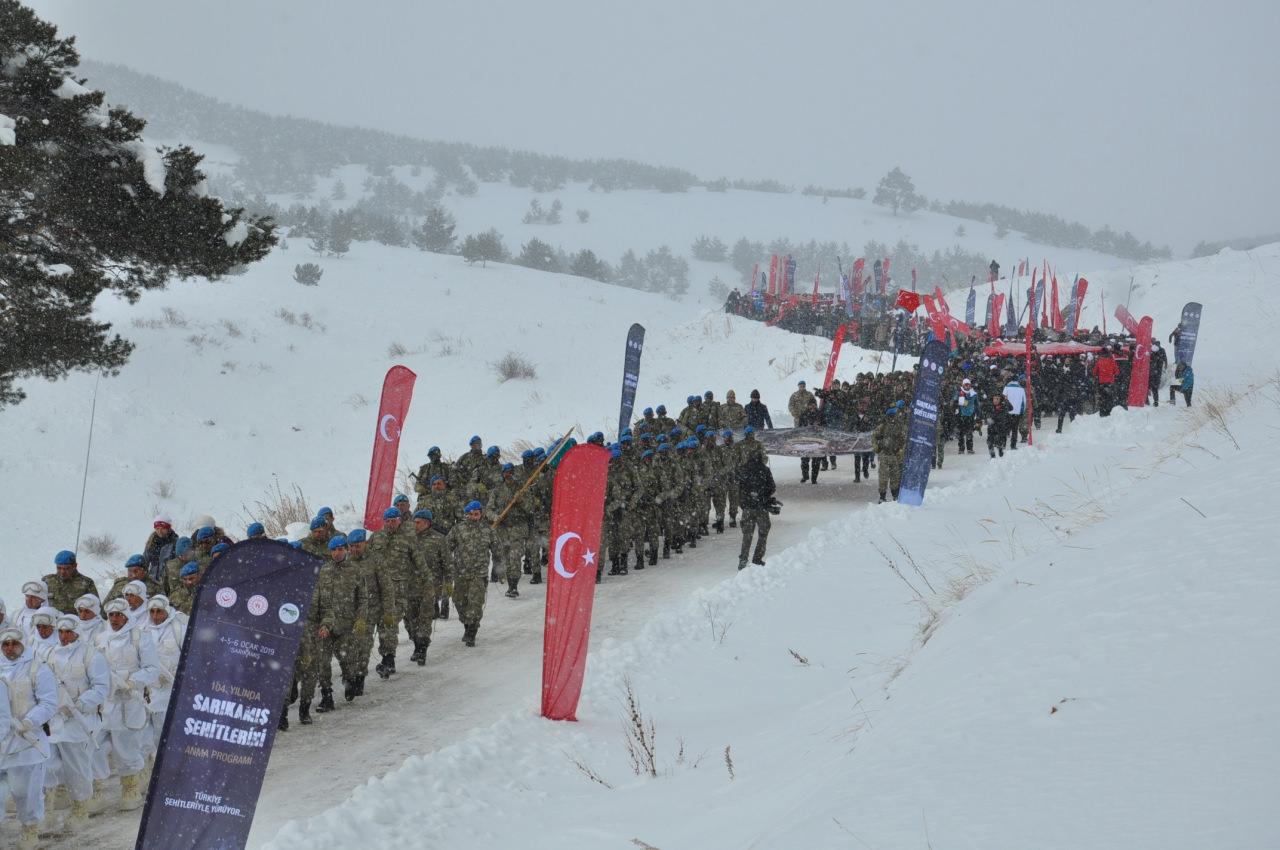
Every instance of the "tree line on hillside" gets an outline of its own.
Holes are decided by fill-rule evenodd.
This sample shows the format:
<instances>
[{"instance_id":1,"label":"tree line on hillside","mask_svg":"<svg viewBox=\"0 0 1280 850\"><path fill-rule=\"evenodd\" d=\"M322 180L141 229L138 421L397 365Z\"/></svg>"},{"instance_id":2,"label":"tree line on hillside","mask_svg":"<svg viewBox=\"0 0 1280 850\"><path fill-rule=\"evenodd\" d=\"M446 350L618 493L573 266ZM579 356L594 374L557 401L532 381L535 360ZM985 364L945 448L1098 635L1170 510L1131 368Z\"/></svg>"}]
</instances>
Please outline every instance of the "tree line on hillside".
<instances>
[{"instance_id":1,"label":"tree line on hillside","mask_svg":"<svg viewBox=\"0 0 1280 850\"><path fill-rule=\"evenodd\" d=\"M240 155L235 174L249 194L294 194L301 198L315 192L317 178L347 164L367 164L374 178L390 179L392 165L433 169L433 181L418 204L438 202L449 190L462 195L475 194L477 182L504 182L542 192L558 191L571 182L582 182L600 191L646 189L681 193L697 186L716 192L735 190L790 194L796 189L775 179L730 179L725 177L704 181L686 170L617 159L578 160L498 147L422 140L381 131L337 126L310 120L272 116L219 101L161 79L112 64L84 62L91 84L111 91L112 98L148 114L153 135L194 138L231 147ZM1168 258L1172 252L1108 226L1095 230L1057 216L990 203L929 200L909 186L911 180L896 167L881 179L876 202L899 211L928 210L995 225L999 237L1015 230L1042 244L1068 248L1087 248L1137 261ZM831 189L810 185L801 194L836 198L864 198L867 192L860 188ZM894 190L884 193L886 180Z\"/></svg>"}]
</instances>

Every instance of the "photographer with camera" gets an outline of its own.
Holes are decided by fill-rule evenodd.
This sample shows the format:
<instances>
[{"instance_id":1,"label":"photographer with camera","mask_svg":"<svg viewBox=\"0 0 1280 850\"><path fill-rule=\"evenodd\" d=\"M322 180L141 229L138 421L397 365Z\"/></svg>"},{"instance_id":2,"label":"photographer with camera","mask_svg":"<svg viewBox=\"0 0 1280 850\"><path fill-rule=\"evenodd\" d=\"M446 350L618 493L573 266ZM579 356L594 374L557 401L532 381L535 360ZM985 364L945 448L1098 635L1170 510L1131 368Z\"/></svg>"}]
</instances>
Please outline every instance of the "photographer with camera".
<instances>
[{"instance_id":1,"label":"photographer with camera","mask_svg":"<svg viewBox=\"0 0 1280 850\"><path fill-rule=\"evenodd\" d=\"M763 452L748 452L737 472L737 485L739 489L739 500L742 513L741 525L743 537L738 564L738 570L745 568L751 547L753 534L758 533L751 562L763 566L767 540L771 525L770 514L777 515L781 510L781 503L774 497L776 486Z\"/></svg>"}]
</instances>

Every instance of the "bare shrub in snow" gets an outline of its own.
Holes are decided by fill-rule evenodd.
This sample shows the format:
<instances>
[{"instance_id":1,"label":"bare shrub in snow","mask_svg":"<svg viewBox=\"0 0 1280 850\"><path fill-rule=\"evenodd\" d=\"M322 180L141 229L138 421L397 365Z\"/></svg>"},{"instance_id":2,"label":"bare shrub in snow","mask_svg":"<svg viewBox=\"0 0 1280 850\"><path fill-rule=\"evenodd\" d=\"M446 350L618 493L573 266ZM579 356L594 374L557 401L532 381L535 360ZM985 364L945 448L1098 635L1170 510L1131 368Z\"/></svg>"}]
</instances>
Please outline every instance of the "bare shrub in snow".
<instances>
[{"instance_id":1,"label":"bare shrub in snow","mask_svg":"<svg viewBox=\"0 0 1280 850\"><path fill-rule=\"evenodd\" d=\"M244 336L237 323L232 320L223 318L220 322L228 337L237 338Z\"/></svg>"},{"instance_id":2,"label":"bare shrub in snow","mask_svg":"<svg viewBox=\"0 0 1280 850\"><path fill-rule=\"evenodd\" d=\"M323 271L322 267L314 263L304 263L295 265L294 276L294 280L300 284L310 286L317 286L323 275Z\"/></svg>"},{"instance_id":3,"label":"bare shrub in snow","mask_svg":"<svg viewBox=\"0 0 1280 850\"><path fill-rule=\"evenodd\" d=\"M491 367L497 376L500 384L510 380L520 380L533 379L537 378L536 366L524 356L514 351L509 351L497 363L492 363Z\"/></svg>"},{"instance_id":4,"label":"bare shrub in snow","mask_svg":"<svg viewBox=\"0 0 1280 850\"><path fill-rule=\"evenodd\" d=\"M157 330L166 326L162 320L158 319L153 319L133 318L131 321L133 328Z\"/></svg>"},{"instance_id":5,"label":"bare shrub in snow","mask_svg":"<svg viewBox=\"0 0 1280 850\"><path fill-rule=\"evenodd\" d=\"M251 521L261 522L271 538L286 535L289 523L309 522L312 515L301 488L296 484L288 491L283 490L277 478L273 488L261 499L255 501L253 508L241 506Z\"/></svg>"},{"instance_id":6,"label":"bare shrub in snow","mask_svg":"<svg viewBox=\"0 0 1280 850\"><path fill-rule=\"evenodd\" d=\"M81 548L84 552L101 560L108 561L116 559L121 551L120 546L112 535L108 533L91 535L84 538Z\"/></svg>"},{"instance_id":7,"label":"bare shrub in snow","mask_svg":"<svg viewBox=\"0 0 1280 850\"><path fill-rule=\"evenodd\" d=\"M178 311L170 307L166 307L162 309L162 315L166 324L172 327L178 327L183 328L187 327L188 323L185 317Z\"/></svg>"},{"instance_id":8,"label":"bare shrub in snow","mask_svg":"<svg viewBox=\"0 0 1280 850\"><path fill-rule=\"evenodd\" d=\"M588 223L590 216L589 210L585 209L579 209L575 212L580 223Z\"/></svg>"},{"instance_id":9,"label":"bare shrub in snow","mask_svg":"<svg viewBox=\"0 0 1280 850\"><path fill-rule=\"evenodd\" d=\"M387 352L387 356L392 359L403 357L409 353L409 349L399 342L393 342L388 347Z\"/></svg>"},{"instance_id":10,"label":"bare shrub in snow","mask_svg":"<svg viewBox=\"0 0 1280 850\"><path fill-rule=\"evenodd\" d=\"M628 752L635 775L657 776L656 757L656 730L654 721L644 715L629 676L624 676L624 730Z\"/></svg>"},{"instance_id":11,"label":"bare shrub in snow","mask_svg":"<svg viewBox=\"0 0 1280 850\"><path fill-rule=\"evenodd\" d=\"M354 410L362 408L368 405L368 400L362 393L354 393L343 402Z\"/></svg>"},{"instance_id":12,"label":"bare shrub in snow","mask_svg":"<svg viewBox=\"0 0 1280 850\"><path fill-rule=\"evenodd\" d=\"M175 490L174 482L171 480L158 480L153 484L152 493L155 497L162 500L166 500L170 499L174 496Z\"/></svg>"},{"instance_id":13,"label":"bare shrub in snow","mask_svg":"<svg viewBox=\"0 0 1280 850\"><path fill-rule=\"evenodd\" d=\"M731 781L735 780L735 766L731 754L731 746L726 745L724 752L724 759L728 774Z\"/></svg>"}]
</instances>

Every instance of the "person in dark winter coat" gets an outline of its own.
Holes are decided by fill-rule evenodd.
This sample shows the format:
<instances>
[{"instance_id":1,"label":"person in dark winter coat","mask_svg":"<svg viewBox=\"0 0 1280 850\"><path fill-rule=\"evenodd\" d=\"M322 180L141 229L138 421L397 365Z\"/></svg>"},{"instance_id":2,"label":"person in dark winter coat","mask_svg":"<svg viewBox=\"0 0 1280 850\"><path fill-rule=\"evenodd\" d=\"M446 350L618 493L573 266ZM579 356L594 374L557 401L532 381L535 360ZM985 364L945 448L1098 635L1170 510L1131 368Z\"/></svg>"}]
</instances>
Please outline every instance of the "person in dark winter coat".
<instances>
[{"instance_id":1,"label":"person in dark winter coat","mask_svg":"<svg viewBox=\"0 0 1280 850\"><path fill-rule=\"evenodd\" d=\"M750 394L750 401L745 407L748 425L756 429L766 428L773 429L771 418L767 407L761 403L759 391L753 389Z\"/></svg>"},{"instance_id":2,"label":"person in dark winter coat","mask_svg":"<svg viewBox=\"0 0 1280 850\"><path fill-rule=\"evenodd\" d=\"M737 485L739 489L739 501L742 512L741 527L743 536L738 564L739 571L746 567L748 555L751 551L753 534L758 531L751 562L763 567L768 535L771 527L770 508L773 504L776 487L772 474L765 462L763 452L750 452L745 454L737 473Z\"/></svg>"},{"instance_id":3,"label":"person in dark winter coat","mask_svg":"<svg viewBox=\"0 0 1280 850\"><path fill-rule=\"evenodd\" d=\"M1187 406L1191 406L1191 398L1194 385L1194 375L1190 364L1178 363L1175 368L1175 382L1170 384L1170 403L1175 405L1175 392L1182 392Z\"/></svg>"},{"instance_id":4,"label":"person in dark winter coat","mask_svg":"<svg viewBox=\"0 0 1280 850\"><path fill-rule=\"evenodd\" d=\"M987 433L987 444L990 457L995 458L998 452L999 456L1003 457L1005 443L1008 439L1011 427L1012 419L1009 415L1009 404L1004 394L992 394L986 415L988 420Z\"/></svg>"},{"instance_id":5,"label":"person in dark winter coat","mask_svg":"<svg viewBox=\"0 0 1280 850\"><path fill-rule=\"evenodd\" d=\"M1150 352L1148 372L1148 386L1150 395L1153 401L1153 406L1159 406L1159 401L1163 372L1167 366L1168 359L1167 355L1159 341L1154 341Z\"/></svg>"}]
</instances>

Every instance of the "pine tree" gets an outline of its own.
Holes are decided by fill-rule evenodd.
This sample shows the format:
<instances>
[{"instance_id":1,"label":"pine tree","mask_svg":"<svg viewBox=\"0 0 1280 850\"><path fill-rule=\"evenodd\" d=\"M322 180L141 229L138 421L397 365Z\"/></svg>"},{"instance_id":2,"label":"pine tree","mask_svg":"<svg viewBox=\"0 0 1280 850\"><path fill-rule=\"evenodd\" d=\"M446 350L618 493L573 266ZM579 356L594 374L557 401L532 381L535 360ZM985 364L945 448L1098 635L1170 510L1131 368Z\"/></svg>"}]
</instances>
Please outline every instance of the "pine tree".
<instances>
[{"instance_id":1,"label":"pine tree","mask_svg":"<svg viewBox=\"0 0 1280 850\"><path fill-rule=\"evenodd\" d=\"M634 251L629 249L619 260L617 275L618 282L627 287L637 289L644 289L646 285L646 278L645 267Z\"/></svg>"},{"instance_id":2,"label":"pine tree","mask_svg":"<svg viewBox=\"0 0 1280 850\"><path fill-rule=\"evenodd\" d=\"M545 220L546 214L537 198L532 198L529 209L525 214L522 220L524 224L528 224L541 223Z\"/></svg>"},{"instance_id":3,"label":"pine tree","mask_svg":"<svg viewBox=\"0 0 1280 850\"><path fill-rule=\"evenodd\" d=\"M551 245L537 238L532 238L522 247L520 255L514 260L516 264L530 268L545 271L559 271L554 250Z\"/></svg>"},{"instance_id":4,"label":"pine tree","mask_svg":"<svg viewBox=\"0 0 1280 850\"><path fill-rule=\"evenodd\" d=\"M546 223L551 224L560 224L562 220L563 203L557 198L553 202L546 216Z\"/></svg>"},{"instance_id":5,"label":"pine tree","mask_svg":"<svg viewBox=\"0 0 1280 850\"><path fill-rule=\"evenodd\" d=\"M573 259L569 271L574 275L599 281L608 281L610 277L610 270L607 263L601 260L589 249L582 249Z\"/></svg>"},{"instance_id":6,"label":"pine tree","mask_svg":"<svg viewBox=\"0 0 1280 850\"><path fill-rule=\"evenodd\" d=\"M335 214L331 222L327 243L327 250L334 257L341 257L350 250L352 240L355 238L355 217L352 212Z\"/></svg>"},{"instance_id":7,"label":"pine tree","mask_svg":"<svg viewBox=\"0 0 1280 850\"><path fill-rule=\"evenodd\" d=\"M487 265L487 261L506 262L510 257L500 234L494 228L482 233L469 235L464 241L461 251L464 260L469 263L481 262L482 266Z\"/></svg>"},{"instance_id":8,"label":"pine tree","mask_svg":"<svg viewBox=\"0 0 1280 850\"><path fill-rule=\"evenodd\" d=\"M896 166L881 179L872 202L877 205L891 207L896 217L900 209L910 213L924 206L927 200L916 192L912 179Z\"/></svg>"},{"instance_id":9,"label":"pine tree","mask_svg":"<svg viewBox=\"0 0 1280 850\"><path fill-rule=\"evenodd\" d=\"M414 244L422 250L440 254L450 253L456 238L454 234L456 222L453 216L441 206L432 206L427 212L424 222L413 234Z\"/></svg>"},{"instance_id":10,"label":"pine tree","mask_svg":"<svg viewBox=\"0 0 1280 850\"><path fill-rule=\"evenodd\" d=\"M56 29L15 0L0 0L0 111L13 125L0 133L0 335L0 407L24 398L15 381L32 376L55 379L77 370L117 372L134 347L91 313L97 295L108 291L134 302L145 291L163 288L171 278L220 278L236 267L262 259L276 242L272 220L248 216L240 208L228 208L202 191L201 157L185 146L155 151L139 137L146 123L123 108L105 108L103 93L90 91L72 76L80 61L71 39L59 39Z\"/></svg>"},{"instance_id":11,"label":"pine tree","mask_svg":"<svg viewBox=\"0 0 1280 850\"><path fill-rule=\"evenodd\" d=\"M718 238L701 235L692 243L692 252L695 258L699 260L713 262L721 262L725 260L727 255L726 245Z\"/></svg>"},{"instance_id":12,"label":"pine tree","mask_svg":"<svg viewBox=\"0 0 1280 850\"><path fill-rule=\"evenodd\" d=\"M323 273L323 269L318 265L314 263L296 264L294 275L295 281L301 284L313 286L318 284L322 277Z\"/></svg>"},{"instance_id":13,"label":"pine tree","mask_svg":"<svg viewBox=\"0 0 1280 850\"><path fill-rule=\"evenodd\" d=\"M347 191L344 182L340 179L334 183L330 196L332 200L337 201L345 200L347 196Z\"/></svg>"}]
</instances>

